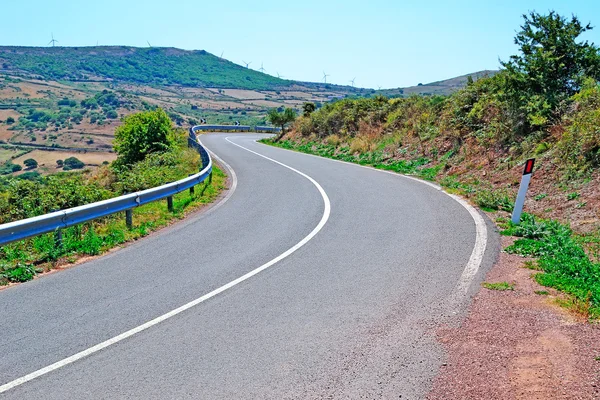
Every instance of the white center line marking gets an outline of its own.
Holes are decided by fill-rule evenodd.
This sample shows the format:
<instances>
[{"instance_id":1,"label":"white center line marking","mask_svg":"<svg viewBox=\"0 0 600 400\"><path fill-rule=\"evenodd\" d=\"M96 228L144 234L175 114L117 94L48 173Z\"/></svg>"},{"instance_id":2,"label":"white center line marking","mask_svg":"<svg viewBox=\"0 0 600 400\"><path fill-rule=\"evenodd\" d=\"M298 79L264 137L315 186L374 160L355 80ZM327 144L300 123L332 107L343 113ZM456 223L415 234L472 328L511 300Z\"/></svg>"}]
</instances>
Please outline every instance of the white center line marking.
<instances>
[{"instance_id":1,"label":"white center line marking","mask_svg":"<svg viewBox=\"0 0 600 400\"><path fill-rule=\"evenodd\" d=\"M331 210L331 206L329 198L324 190L319 183L309 176L289 166L258 153L232 142L227 137L226 140L234 145L266 159L291 170L307 179L317 188L324 202L324 211L321 219L317 226L304 238L294 246L277 257L244 275L184 305L121 334L73 355L64 359L0 386L0 394L32 380L80 360L139 333L181 313L245 281L270 267L289 256L310 241L325 225L329 218Z\"/></svg>"}]
</instances>

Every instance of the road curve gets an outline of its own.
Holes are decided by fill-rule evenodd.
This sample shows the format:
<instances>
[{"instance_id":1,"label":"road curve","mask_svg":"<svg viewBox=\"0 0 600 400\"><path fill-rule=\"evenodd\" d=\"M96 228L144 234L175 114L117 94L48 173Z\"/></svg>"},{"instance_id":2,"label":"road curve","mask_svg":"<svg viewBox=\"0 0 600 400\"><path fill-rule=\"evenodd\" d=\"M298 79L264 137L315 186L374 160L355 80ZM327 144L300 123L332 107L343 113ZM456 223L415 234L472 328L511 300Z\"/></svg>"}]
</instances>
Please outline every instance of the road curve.
<instances>
[{"instance_id":1,"label":"road curve","mask_svg":"<svg viewBox=\"0 0 600 400\"><path fill-rule=\"evenodd\" d=\"M489 225L484 259L473 266L474 246L485 226L476 227L473 216L462 204L432 186L392 174L265 146L254 142L261 135L204 134L201 141L232 167L237 177L237 186L226 202L126 248L68 270L0 291L0 389L0 398L33 399L96 398L277 398L423 398L444 359L443 348L435 341L435 327L463 310L498 253L498 237Z\"/></svg>"}]
</instances>

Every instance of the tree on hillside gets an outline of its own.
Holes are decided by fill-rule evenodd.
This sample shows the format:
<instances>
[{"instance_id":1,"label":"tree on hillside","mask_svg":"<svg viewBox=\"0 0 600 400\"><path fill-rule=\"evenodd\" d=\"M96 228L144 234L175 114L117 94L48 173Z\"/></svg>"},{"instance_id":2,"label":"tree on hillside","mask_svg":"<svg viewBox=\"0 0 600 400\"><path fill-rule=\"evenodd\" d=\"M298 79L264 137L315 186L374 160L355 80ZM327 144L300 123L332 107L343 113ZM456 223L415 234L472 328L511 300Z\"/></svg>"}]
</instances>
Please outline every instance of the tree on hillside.
<instances>
[{"instance_id":1,"label":"tree on hillside","mask_svg":"<svg viewBox=\"0 0 600 400\"><path fill-rule=\"evenodd\" d=\"M310 102L305 102L303 105L302 110L303 108L303 115L306 117L310 116L316 109L316 107L314 103Z\"/></svg>"},{"instance_id":2,"label":"tree on hillside","mask_svg":"<svg viewBox=\"0 0 600 400\"><path fill-rule=\"evenodd\" d=\"M172 122L167 114L164 110L157 108L156 110L143 112L131 115L124 118L123 123L115 132L115 137L113 146L118 155L118 163L122 165L128 165L142 160L150 153L168 150L174 142Z\"/></svg>"},{"instance_id":3,"label":"tree on hillside","mask_svg":"<svg viewBox=\"0 0 600 400\"><path fill-rule=\"evenodd\" d=\"M63 161L63 170L68 171L74 169L80 169L84 167L85 165L82 161L75 157L69 157Z\"/></svg>"},{"instance_id":4,"label":"tree on hillside","mask_svg":"<svg viewBox=\"0 0 600 400\"><path fill-rule=\"evenodd\" d=\"M272 109L268 112L267 119L274 125L281 128L281 133L277 136L275 140L278 141L285 135L285 126L295 121L296 117L296 112L291 108L285 108L281 113L276 109Z\"/></svg>"},{"instance_id":5,"label":"tree on hillside","mask_svg":"<svg viewBox=\"0 0 600 400\"><path fill-rule=\"evenodd\" d=\"M38 164L36 160L32 158L30 158L25 160L24 159L23 163L27 169L33 169L38 167Z\"/></svg>"},{"instance_id":6,"label":"tree on hillside","mask_svg":"<svg viewBox=\"0 0 600 400\"><path fill-rule=\"evenodd\" d=\"M15 123L15 119L13 117L9 116L6 120L6 124L10 125Z\"/></svg>"},{"instance_id":7,"label":"tree on hillside","mask_svg":"<svg viewBox=\"0 0 600 400\"><path fill-rule=\"evenodd\" d=\"M575 15L568 19L552 11L547 16L532 12L528 15L523 15L524 23L515 38L515 43L519 46L520 54L512 56L509 61L501 63L507 73L509 83L513 96L517 98L521 109L529 115L528 123L534 126L545 126L556 113L559 105L578 91L586 77L600 79L600 55L598 47L589 42L577 40L581 34L592 29L591 24L583 25Z\"/></svg>"}]
</instances>

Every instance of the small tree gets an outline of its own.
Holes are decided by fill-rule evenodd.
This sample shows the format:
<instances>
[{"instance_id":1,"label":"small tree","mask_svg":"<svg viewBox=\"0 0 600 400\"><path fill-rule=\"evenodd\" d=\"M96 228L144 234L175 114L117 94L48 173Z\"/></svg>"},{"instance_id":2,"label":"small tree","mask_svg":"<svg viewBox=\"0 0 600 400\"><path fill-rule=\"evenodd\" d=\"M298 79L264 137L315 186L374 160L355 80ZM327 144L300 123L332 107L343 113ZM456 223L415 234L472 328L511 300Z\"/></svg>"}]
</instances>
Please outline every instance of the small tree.
<instances>
[{"instance_id":1,"label":"small tree","mask_svg":"<svg viewBox=\"0 0 600 400\"><path fill-rule=\"evenodd\" d=\"M271 124L276 126L281 127L281 133L277 136L275 140L278 141L285 135L285 126L295 121L296 117L296 112L291 108L286 108L281 112L277 111L277 109L271 109L268 113L267 117Z\"/></svg>"},{"instance_id":2,"label":"small tree","mask_svg":"<svg viewBox=\"0 0 600 400\"><path fill-rule=\"evenodd\" d=\"M316 109L316 107L314 103L310 102L305 102L303 105L303 115L306 117L310 116Z\"/></svg>"},{"instance_id":3,"label":"small tree","mask_svg":"<svg viewBox=\"0 0 600 400\"><path fill-rule=\"evenodd\" d=\"M11 125L15 123L15 119L13 117L9 116L6 120L6 124Z\"/></svg>"},{"instance_id":4,"label":"small tree","mask_svg":"<svg viewBox=\"0 0 600 400\"><path fill-rule=\"evenodd\" d=\"M31 158L24 160L23 163L27 169L33 169L38 167L38 163L35 159Z\"/></svg>"},{"instance_id":5,"label":"small tree","mask_svg":"<svg viewBox=\"0 0 600 400\"><path fill-rule=\"evenodd\" d=\"M63 160L61 159L57 159L59 160L56 160L57 167L62 168L63 166Z\"/></svg>"},{"instance_id":6,"label":"small tree","mask_svg":"<svg viewBox=\"0 0 600 400\"><path fill-rule=\"evenodd\" d=\"M506 70L513 98L518 102L521 110L528 115L529 123L533 126L542 126L547 124L552 116L556 114L559 104L578 92L586 76L600 80L600 52L594 44L578 40L581 34L593 28L590 24L584 25L573 15L569 20L552 11L547 16L532 12L528 15L523 15L524 23L515 38L515 44L519 46L520 54L511 56L509 61L501 64Z\"/></svg>"},{"instance_id":7,"label":"small tree","mask_svg":"<svg viewBox=\"0 0 600 400\"><path fill-rule=\"evenodd\" d=\"M63 163L63 170L68 171L74 169L80 169L84 167L85 165L82 161L75 157L70 157L66 159L65 159Z\"/></svg>"},{"instance_id":8,"label":"small tree","mask_svg":"<svg viewBox=\"0 0 600 400\"><path fill-rule=\"evenodd\" d=\"M115 137L113 146L118 155L118 163L125 165L132 164L142 160L150 153L168 150L174 142L172 122L164 110L159 108L155 110L143 112L131 115L124 118L123 123L115 132Z\"/></svg>"}]
</instances>

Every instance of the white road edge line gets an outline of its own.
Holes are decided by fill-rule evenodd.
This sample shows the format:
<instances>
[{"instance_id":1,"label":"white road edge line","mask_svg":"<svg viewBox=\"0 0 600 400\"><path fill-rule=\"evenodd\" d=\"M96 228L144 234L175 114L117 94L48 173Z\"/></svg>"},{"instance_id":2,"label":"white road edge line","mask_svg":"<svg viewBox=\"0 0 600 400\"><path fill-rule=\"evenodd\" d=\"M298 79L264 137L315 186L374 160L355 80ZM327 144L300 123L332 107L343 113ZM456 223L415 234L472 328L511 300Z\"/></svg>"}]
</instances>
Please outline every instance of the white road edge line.
<instances>
[{"instance_id":1,"label":"white road edge line","mask_svg":"<svg viewBox=\"0 0 600 400\"><path fill-rule=\"evenodd\" d=\"M324 227L330 216L331 208L329 197L319 183L309 176L289 166L258 153L232 142L227 137L226 140L234 145L266 159L291 170L309 180L317 189L322 197L324 204L324 210L323 215L319 223L308 235L295 245L277 257L244 275L184 305L121 334L57 362L0 386L0 394L5 392L32 380L68 365L124 340L177 315L243 282L265 270L289 256L307 243Z\"/></svg>"},{"instance_id":2,"label":"white road edge line","mask_svg":"<svg viewBox=\"0 0 600 400\"><path fill-rule=\"evenodd\" d=\"M197 136L198 142L210 153L212 157L225 167L228 171L231 177L232 181L231 187L226 195L220 202L209 209L204 215L214 212L215 210L219 208L231 198L236 189L238 184L238 180L237 175L234 169L226 162L207 147L201 140L199 136Z\"/></svg>"},{"instance_id":3,"label":"white road edge line","mask_svg":"<svg viewBox=\"0 0 600 400\"><path fill-rule=\"evenodd\" d=\"M415 181L429 186L445 194L458 202L461 206L467 210L474 221L476 230L476 236L473 250L460 278L450 298L452 308L456 307L461 300L468 294L468 291L482 263L487 245L488 237L487 226L484 219L478 211L466 201L460 197L449 193L445 191L440 187L432 183L411 176L384 170L340 160L338 160L278 147L273 147L282 150L290 151L297 154L314 157L321 159L376 171Z\"/></svg>"}]
</instances>

